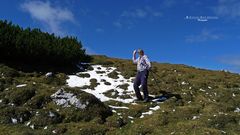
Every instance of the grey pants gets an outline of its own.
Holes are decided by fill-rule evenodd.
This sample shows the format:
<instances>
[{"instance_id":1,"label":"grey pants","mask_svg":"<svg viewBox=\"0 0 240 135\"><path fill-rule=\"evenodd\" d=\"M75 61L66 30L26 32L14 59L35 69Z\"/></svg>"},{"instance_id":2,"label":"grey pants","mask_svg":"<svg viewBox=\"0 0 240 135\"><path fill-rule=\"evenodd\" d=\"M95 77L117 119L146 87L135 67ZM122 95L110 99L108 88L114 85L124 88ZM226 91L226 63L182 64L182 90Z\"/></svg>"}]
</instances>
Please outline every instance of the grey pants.
<instances>
[{"instance_id":1,"label":"grey pants","mask_svg":"<svg viewBox=\"0 0 240 135\"><path fill-rule=\"evenodd\" d=\"M149 73L149 71L147 70L143 70L145 71L138 72L134 81L134 88L137 99L141 100L143 99L140 92L139 86L141 85L143 90L144 95L144 99L148 99L148 94L147 81Z\"/></svg>"}]
</instances>

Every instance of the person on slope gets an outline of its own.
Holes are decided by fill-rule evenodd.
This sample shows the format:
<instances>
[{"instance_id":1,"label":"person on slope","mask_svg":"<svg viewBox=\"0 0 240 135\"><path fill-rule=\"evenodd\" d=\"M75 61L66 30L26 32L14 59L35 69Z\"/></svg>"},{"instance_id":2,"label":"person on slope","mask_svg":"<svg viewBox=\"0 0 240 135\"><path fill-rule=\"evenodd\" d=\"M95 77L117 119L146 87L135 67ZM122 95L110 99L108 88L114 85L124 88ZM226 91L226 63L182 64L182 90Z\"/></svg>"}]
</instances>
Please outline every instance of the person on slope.
<instances>
[{"instance_id":1,"label":"person on slope","mask_svg":"<svg viewBox=\"0 0 240 135\"><path fill-rule=\"evenodd\" d=\"M137 73L136 77L134 81L134 88L137 99L137 101L142 101L147 102L149 101L148 92L147 83L150 67L151 69L151 65L150 61L146 55L144 55L144 51L142 49L138 49L138 51L136 50L133 51L133 57L132 59L134 64L137 64ZM142 98L139 87L141 85L144 94L144 98ZM136 57L136 53L138 52L139 57L137 59Z\"/></svg>"}]
</instances>

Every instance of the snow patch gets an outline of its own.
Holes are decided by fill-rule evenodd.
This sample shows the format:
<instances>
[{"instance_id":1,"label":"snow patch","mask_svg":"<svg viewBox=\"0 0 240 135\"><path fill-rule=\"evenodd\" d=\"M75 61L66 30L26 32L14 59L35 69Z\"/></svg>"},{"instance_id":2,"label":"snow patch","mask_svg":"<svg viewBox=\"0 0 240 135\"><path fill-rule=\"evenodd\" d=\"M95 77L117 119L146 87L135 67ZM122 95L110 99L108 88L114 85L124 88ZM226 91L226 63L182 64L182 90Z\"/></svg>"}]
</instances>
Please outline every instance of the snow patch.
<instances>
[{"instance_id":1,"label":"snow patch","mask_svg":"<svg viewBox=\"0 0 240 135\"><path fill-rule=\"evenodd\" d=\"M29 126L31 123L31 121L30 121L26 123L26 126Z\"/></svg>"},{"instance_id":2,"label":"snow patch","mask_svg":"<svg viewBox=\"0 0 240 135\"><path fill-rule=\"evenodd\" d=\"M109 107L116 109L130 109L128 107L120 106L115 106L109 105Z\"/></svg>"},{"instance_id":3,"label":"snow patch","mask_svg":"<svg viewBox=\"0 0 240 135\"><path fill-rule=\"evenodd\" d=\"M234 112L238 112L239 113L240 112L240 108L237 107L235 111L234 109Z\"/></svg>"},{"instance_id":4,"label":"snow patch","mask_svg":"<svg viewBox=\"0 0 240 135\"><path fill-rule=\"evenodd\" d=\"M49 111L49 117L54 117L55 115L53 112Z\"/></svg>"},{"instance_id":5,"label":"snow patch","mask_svg":"<svg viewBox=\"0 0 240 135\"><path fill-rule=\"evenodd\" d=\"M150 111L142 113L142 116L141 114L140 118L144 118L144 115L149 115L153 114L153 111L150 110Z\"/></svg>"},{"instance_id":6,"label":"snow patch","mask_svg":"<svg viewBox=\"0 0 240 135\"><path fill-rule=\"evenodd\" d=\"M30 128L34 129L35 128L34 124L29 126L31 127Z\"/></svg>"},{"instance_id":7,"label":"snow patch","mask_svg":"<svg viewBox=\"0 0 240 135\"><path fill-rule=\"evenodd\" d=\"M44 75L47 77L52 77L53 75L53 73L51 72L49 72Z\"/></svg>"},{"instance_id":8,"label":"snow patch","mask_svg":"<svg viewBox=\"0 0 240 135\"><path fill-rule=\"evenodd\" d=\"M129 119L135 119L131 116L128 116Z\"/></svg>"},{"instance_id":9,"label":"snow patch","mask_svg":"<svg viewBox=\"0 0 240 135\"><path fill-rule=\"evenodd\" d=\"M200 87L200 91L206 92L205 91L207 90L205 90L201 88Z\"/></svg>"},{"instance_id":10,"label":"snow patch","mask_svg":"<svg viewBox=\"0 0 240 135\"><path fill-rule=\"evenodd\" d=\"M150 108L150 109L155 111L161 108L159 107L161 106L157 106Z\"/></svg>"},{"instance_id":11,"label":"snow patch","mask_svg":"<svg viewBox=\"0 0 240 135\"><path fill-rule=\"evenodd\" d=\"M13 118L11 118L11 120L13 124L17 124L18 123L17 119Z\"/></svg>"},{"instance_id":12,"label":"snow patch","mask_svg":"<svg viewBox=\"0 0 240 135\"><path fill-rule=\"evenodd\" d=\"M183 85L187 85L188 83L187 84L184 80L181 84Z\"/></svg>"},{"instance_id":13,"label":"snow patch","mask_svg":"<svg viewBox=\"0 0 240 135\"><path fill-rule=\"evenodd\" d=\"M22 84L20 85L15 86L18 88L27 86L27 84Z\"/></svg>"},{"instance_id":14,"label":"snow patch","mask_svg":"<svg viewBox=\"0 0 240 135\"><path fill-rule=\"evenodd\" d=\"M193 116L192 120L199 119L201 117L199 116Z\"/></svg>"},{"instance_id":15,"label":"snow patch","mask_svg":"<svg viewBox=\"0 0 240 135\"><path fill-rule=\"evenodd\" d=\"M104 93L112 89L116 90L118 92L119 96L124 95L126 95L122 93L125 91L130 93L135 91L133 89L133 84L131 80L134 78L125 79L119 72L116 73L119 73L118 77L120 78L116 79L115 79L108 77L108 74L117 69L114 67L104 67L100 65L94 65L92 66L94 70L84 72L80 72L83 74L86 73L90 75L90 78L83 78L76 75L69 75L69 79L67 79L67 82L68 86L73 87L82 87L87 85L88 86L91 84L89 80L95 78L99 84L93 89L81 89L81 90L94 95L95 96L103 102L111 100L126 103L132 103L134 99L134 97L130 95L130 98L126 99L119 98L113 98L105 96ZM118 87L119 85L123 85L121 84L128 84L127 90L124 90ZM100 80L104 80L107 82L111 83L111 85L106 85L105 82L104 82ZM99 74L96 72L102 71L104 73Z\"/></svg>"}]
</instances>

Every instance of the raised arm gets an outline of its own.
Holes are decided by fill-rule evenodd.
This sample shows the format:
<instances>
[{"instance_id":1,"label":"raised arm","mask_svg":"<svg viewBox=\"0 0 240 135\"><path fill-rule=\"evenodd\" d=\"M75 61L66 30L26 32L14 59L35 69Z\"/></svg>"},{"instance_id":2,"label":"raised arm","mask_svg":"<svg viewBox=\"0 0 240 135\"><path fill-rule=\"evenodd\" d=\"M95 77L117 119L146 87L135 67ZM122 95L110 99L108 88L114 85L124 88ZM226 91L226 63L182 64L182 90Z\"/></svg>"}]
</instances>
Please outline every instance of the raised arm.
<instances>
[{"instance_id":1,"label":"raised arm","mask_svg":"<svg viewBox=\"0 0 240 135\"><path fill-rule=\"evenodd\" d=\"M134 64L138 63L137 62L136 54L136 50L133 51L133 55L132 59Z\"/></svg>"}]
</instances>

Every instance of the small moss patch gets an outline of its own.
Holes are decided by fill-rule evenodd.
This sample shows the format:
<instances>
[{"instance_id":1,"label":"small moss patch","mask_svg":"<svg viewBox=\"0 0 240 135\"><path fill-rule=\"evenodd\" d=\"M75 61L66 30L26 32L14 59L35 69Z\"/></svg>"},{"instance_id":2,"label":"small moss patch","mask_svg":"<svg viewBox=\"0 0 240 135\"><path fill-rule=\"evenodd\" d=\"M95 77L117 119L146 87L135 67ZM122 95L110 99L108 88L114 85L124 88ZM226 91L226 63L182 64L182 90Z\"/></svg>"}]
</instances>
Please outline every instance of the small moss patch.
<instances>
[{"instance_id":1,"label":"small moss patch","mask_svg":"<svg viewBox=\"0 0 240 135\"><path fill-rule=\"evenodd\" d=\"M81 73L77 75L78 77L85 78L90 78L90 74L86 73Z\"/></svg>"},{"instance_id":2,"label":"small moss patch","mask_svg":"<svg viewBox=\"0 0 240 135\"><path fill-rule=\"evenodd\" d=\"M108 77L115 79L116 79L120 78L118 76L118 72L117 74L116 70L112 71L112 72L108 74Z\"/></svg>"}]
</instances>

